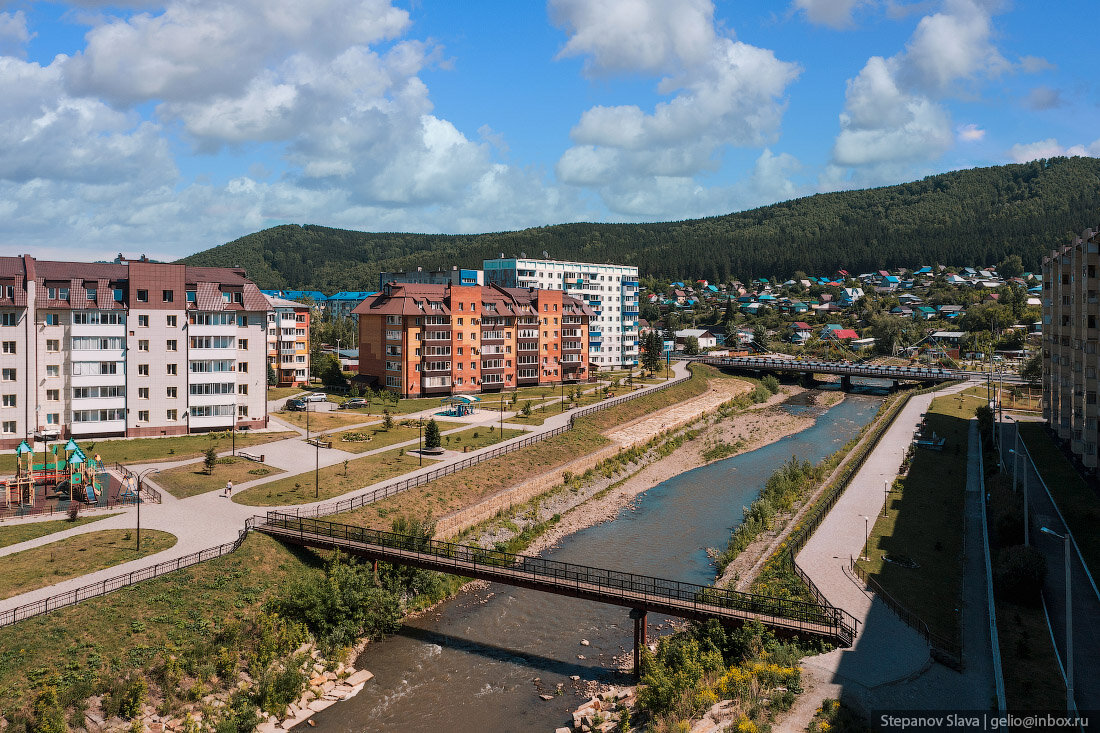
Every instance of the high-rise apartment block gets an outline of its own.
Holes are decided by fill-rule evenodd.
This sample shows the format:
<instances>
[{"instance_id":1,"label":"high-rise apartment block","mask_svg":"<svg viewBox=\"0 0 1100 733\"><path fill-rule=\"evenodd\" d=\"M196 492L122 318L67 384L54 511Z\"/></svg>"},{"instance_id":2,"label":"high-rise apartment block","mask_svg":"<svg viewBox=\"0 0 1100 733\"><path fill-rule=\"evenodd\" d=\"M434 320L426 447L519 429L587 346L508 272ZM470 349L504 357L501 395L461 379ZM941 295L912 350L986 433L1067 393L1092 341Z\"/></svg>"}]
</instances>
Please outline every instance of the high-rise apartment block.
<instances>
[{"instance_id":1,"label":"high-rise apartment block","mask_svg":"<svg viewBox=\"0 0 1100 733\"><path fill-rule=\"evenodd\" d=\"M359 317L359 374L373 378L375 385L408 397L497 391L521 386L583 381L589 377L589 322L594 312L583 302L559 290L437 284L409 284L387 282L378 295L361 303L354 311Z\"/></svg>"},{"instance_id":2,"label":"high-rise apartment block","mask_svg":"<svg viewBox=\"0 0 1100 733\"><path fill-rule=\"evenodd\" d=\"M276 374L276 383L278 387L293 387L307 385L309 381L310 329L310 306L275 296L267 295L271 310L267 314L267 334L268 362Z\"/></svg>"},{"instance_id":3,"label":"high-rise apartment block","mask_svg":"<svg viewBox=\"0 0 1100 733\"><path fill-rule=\"evenodd\" d=\"M1068 441L1072 451L1086 468L1095 469L1098 464L1098 403L1100 354L1100 233L1088 230L1071 244L1052 253L1043 263L1043 409L1051 427L1063 441Z\"/></svg>"},{"instance_id":4,"label":"high-rise apartment block","mask_svg":"<svg viewBox=\"0 0 1100 733\"><path fill-rule=\"evenodd\" d=\"M119 264L41 261L27 255L0 259L0 447L12 447L33 434L65 437L156 436L266 426L267 300L241 270L131 261Z\"/></svg>"},{"instance_id":5,"label":"high-rise apartment block","mask_svg":"<svg viewBox=\"0 0 1100 733\"><path fill-rule=\"evenodd\" d=\"M520 257L484 260L485 282L512 288L537 288L559 290L584 301L594 312L590 332L589 359L595 367L604 369L636 366L638 362L639 281L637 267L620 265L571 262Z\"/></svg>"}]
</instances>

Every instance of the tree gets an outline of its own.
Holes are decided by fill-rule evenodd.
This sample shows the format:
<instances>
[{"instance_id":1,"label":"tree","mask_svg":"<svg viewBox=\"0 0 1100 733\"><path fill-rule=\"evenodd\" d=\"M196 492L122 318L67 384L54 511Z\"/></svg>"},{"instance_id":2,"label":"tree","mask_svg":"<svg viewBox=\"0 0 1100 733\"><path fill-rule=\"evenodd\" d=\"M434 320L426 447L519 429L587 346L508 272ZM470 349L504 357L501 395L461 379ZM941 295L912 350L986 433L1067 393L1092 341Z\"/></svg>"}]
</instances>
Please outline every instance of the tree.
<instances>
[{"instance_id":1,"label":"tree","mask_svg":"<svg viewBox=\"0 0 1100 733\"><path fill-rule=\"evenodd\" d=\"M439 426L432 417L427 423L424 429L424 445L426 449L430 450L440 448L442 443Z\"/></svg>"},{"instance_id":2,"label":"tree","mask_svg":"<svg viewBox=\"0 0 1100 733\"><path fill-rule=\"evenodd\" d=\"M320 368L316 372L324 385L328 387L341 387L346 386L346 379L342 371L338 360L334 355L325 353L320 356L321 362Z\"/></svg>"},{"instance_id":3,"label":"tree","mask_svg":"<svg viewBox=\"0 0 1100 733\"><path fill-rule=\"evenodd\" d=\"M1024 273L1024 267L1022 259L1019 254L1013 254L1006 257L997 267L997 274L1006 279L1021 277Z\"/></svg>"},{"instance_id":4,"label":"tree","mask_svg":"<svg viewBox=\"0 0 1100 733\"><path fill-rule=\"evenodd\" d=\"M388 409L383 409L383 421L382 423L383 429L387 431L393 428L394 424L393 418Z\"/></svg>"},{"instance_id":5,"label":"tree","mask_svg":"<svg viewBox=\"0 0 1100 733\"><path fill-rule=\"evenodd\" d=\"M1025 361L1020 371L1021 377L1033 385L1037 385L1042 380L1042 356L1039 351Z\"/></svg>"},{"instance_id":6,"label":"tree","mask_svg":"<svg viewBox=\"0 0 1100 733\"><path fill-rule=\"evenodd\" d=\"M700 348L698 338L694 336L689 336L684 339L683 351L687 355L698 355L700 352Z\"/></svg>"},{"instance_id":7,"label":"tree","mask_svg":"<svg viewBox=\"0 0 1100 733\"><path fill-rule=\"evenodd\" d=\"M213 446L209 446L205 451L203 460L205 472L207 475L211 475L217 462L217 454Z\"/></svg>"},{"instance_id":8,"label":"tree","mask_svg":"<svg viewBox=\"0 0 1100 733\"><path fill-rule=\"evenodd\" d=\"M754 327L753 336L753 340L760 349L764 350L768 350L770 341L766 329L761 326Z\"/></svg>"},{"instance_id":9,"label":"tree","mask_svg":"<svg viewBox=\"0 0 1100 733\"><path fill-rule=\"evenodd\" d=\"M269 363L267 366L267 384L270 386L277 386L278 380L276 371L273 366Z\"/></svg>"},{"instance_id":10,"label":"tree","mask_svg":"<svg viewBox=\"0 0 1100 733\"><path fill-rule=\"evenodd\" d=\"M651 329L643 338L642 349L642 365L645 370L655 373L660 370L663 353L663 341L660 335L655 329Z\"/></svg>"}]
</instances>

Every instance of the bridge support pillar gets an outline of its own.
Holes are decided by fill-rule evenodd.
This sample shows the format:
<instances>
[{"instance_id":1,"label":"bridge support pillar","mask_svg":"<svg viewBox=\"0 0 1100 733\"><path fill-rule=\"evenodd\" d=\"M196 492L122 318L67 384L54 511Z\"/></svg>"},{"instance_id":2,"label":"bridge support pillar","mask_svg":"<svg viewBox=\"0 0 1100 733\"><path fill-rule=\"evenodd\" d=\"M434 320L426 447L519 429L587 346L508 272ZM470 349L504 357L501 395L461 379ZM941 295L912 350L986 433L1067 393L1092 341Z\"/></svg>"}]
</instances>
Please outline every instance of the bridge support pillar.
<instances>
[{"instance_id":1,"label":"bridge support pillar","mask_svg":"<svg viewBox=\"0 0 1100 733\"><path fill-rule=\"evenodd\" d=\"M890 390L892 392L897 392L900 388L900 380L892 380Z\"/></svg>"},{"instance_id":2,"label":"bridge support pillar","mask_svg":"<svg viewBox=\"0 0 1100 733\"><path fill-rule=\"evenodd\" d=\"M850 376L845 375L841 377L841 389L845 392L850 392L852 388L852 381Z\"/></svg>"},{"instance_id":3,"label":"bridge support pillar","mask_svg":"<svg viewBox=\"0 0 1100 733\"><path fill-rule=\"evenodd\" d=\"M634 673L636 677L640 678L641 674L641 666L642 650L647 644L647 612L643 609L632 609L629 614L630 618L634 620Z\"/></svg>"}]
</instances>

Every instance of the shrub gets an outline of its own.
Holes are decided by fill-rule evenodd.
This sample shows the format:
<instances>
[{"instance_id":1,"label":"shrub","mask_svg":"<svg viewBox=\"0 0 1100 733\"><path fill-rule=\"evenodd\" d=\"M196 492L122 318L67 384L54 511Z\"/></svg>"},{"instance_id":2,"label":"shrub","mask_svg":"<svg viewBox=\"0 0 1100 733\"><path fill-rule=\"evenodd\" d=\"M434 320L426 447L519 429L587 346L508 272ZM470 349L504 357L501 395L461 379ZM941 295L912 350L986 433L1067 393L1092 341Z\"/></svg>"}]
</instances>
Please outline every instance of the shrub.
<instances>
[{"instance_id":1,"label":"shrub","mask_svg":"<svg viewBox=\"0 0 1100 733\"><path fill-rule=\"evenodd\" d=\"M258 679L254 702L265 712L280 717L285 715L287 707L298 699L308 680L307 676L301 669L302 659L296 657L286 662L283 669L269 669Z\"/></svg>"},{"instance_id":2,"label":"shrub","mask_svg":"<svg viewBox=\"0 0 1100 733\"><path fill-rule=\"evenodd\" d=\"M440 430L436 422L433 417L427 423L424 430L424 445L427 450L436 449L440 448L442 444Z\"/></svg>"},{"instance_id":3,"label":"shrub","mask_svg":"<svg viewBox=\"0 0 1100 733\"><path fill-rule=\"evenodd\" d=\"M58 700L55 688L51 684L39 691L35 699L33 710L33 718L27 729L32 733L66 733L67 729L64 716L64 712Z\"/></svg>"},{"instance_id":4,"label":"shrub","mask_svg":"<svg viewBox=\"0 0 1100 733\"><path fill-rule=\"evenodd\" d=\"M215 733L252 733L262 721L257 713L255 704L251 698L246 692L239 690L230 697L223 716L215 725Z\"/></svg>"},{"instance_id":5,"label":"shrub","mask_svg":"<svg viewBox=\"0 0 1100 733\"><path fill-rule=\"evenodd\" d=\"M383 429L388 431L394 427L394 421L388 409L383 409L383 420L382 425Z\"/></svg>"},{"instance_id":6,"label":"shrub","mask_svg":"<svg viewBox=\"0 0 1100 733\"><path fill-rule=\"evenodd\" d=\"M524 417L529 417L531 414L531 408L532 402L528 399L521 410L521 415Z\"/></svg>"},{"instance_id":7,"label":"shrub","mask_svg":"<svg viewBox=\"0 0 1100 733\"><path fill-rule=\"evenodd\" d=\"M207 475L211 475L215 466L217 463L217 455L214 446L209 446L204 453L204 460L203 460L205 472Z\"/></svg>"},{"instance_id":8,"label":"shrub","mask_svg":"<svg viewBox=\"0 0 1100 733\"><path fill-rule=\"evenodd\" d=\"M121 717L130 719L141 715L143 707L148 697L148 686L143 677L135 677L122 690L119 696L119 706L118 713Z\"/></svg>"},{"instance_id":9,"label":"shrub","mask_svg":"<svg viewBox=\"0 0 1100 733\"><path fill-rule=\"evenodd\" d=\"M1001 550L996 557L993 569L994 582L998 592L1008 599L1024 605L1037 605L1040 597L1040 591L1046 576L1045 558L1035 547L1021 545L1015 545Z\"/></svg>"},{"instance_id":10,"label":"shrub","mask_svg":"<svg viewBox=\"0 0 1100 733\"><path fill-rule=\"evenodd\" d=\"M768 374L761 381L762 385L773 395L778 393L780 386L777 378L773 375Z\"/></svg>"}]
</instances>

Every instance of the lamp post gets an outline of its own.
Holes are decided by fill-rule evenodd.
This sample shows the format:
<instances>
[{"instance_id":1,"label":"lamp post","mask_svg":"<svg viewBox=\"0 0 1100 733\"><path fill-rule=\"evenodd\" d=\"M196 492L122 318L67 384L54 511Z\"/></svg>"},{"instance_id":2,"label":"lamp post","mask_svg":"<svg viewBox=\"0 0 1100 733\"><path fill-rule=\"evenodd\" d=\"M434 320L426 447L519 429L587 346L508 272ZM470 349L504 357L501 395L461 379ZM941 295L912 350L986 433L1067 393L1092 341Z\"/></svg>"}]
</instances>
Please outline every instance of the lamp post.
<instances>
[{"instance_id":1,"label":"lamp post","mask_svg":"<svg viewBox=\"0 0 1100 733\"><path fill-rule=\"evenodd\" d=\"M1068 530L1065 536L1044 526L1039 530L1063 541L1064 550L1066 621L1066 678L1067 712L1071 712L1075 710L1074 697L1073 641L1072 630L1072 601L1071 578L1070 549L1070 540Z\"/></svg>"},{"instance_id":2,"label":"lamp post","mask_svg":"<svg viewBox=\"0 0 1100 733\"><path fill-rule=\"evenodd\" d=\"M863 516L865 523L865 541L863 558L864 562L869 560L869 516Z\"/></svg>"},{"instance_id":3,"label":"lamp post","mask_svg":"<svg viewBox=\"0 0 1100 733\"><path fill-rule=\"evenodd\" d=\"M422 417L418 417L419 445L418 452L419 464L422 468L423 454L423 421Z\"/></svg>"},{"instance_id":4,"label":"lamp post","mask_svg":"<svg viewBox=\"0 0 1100 733\"><path fill-rule=\"evenodd\" d=\"M500 432L498 438L499 439L503 439L503 422L504 406L505 402L503 394L501 398L500 409L500 421L499 428Z\"/></svg>"},{"instance_id":5,"label":"lamp post","mask_svg":"<svg viewBox=\"0 0 1100 733\"><path fill-rule=\"evenodd\" d=\"M315 451L315 499L319 497L319 439L314 439Z\"/></svg>"},{"instance_id":6,"label":"lamp post","mask_svg":"<svg viewBox=\"0 0 1100 733\"><path fill-rule=\"evenodd\" d=\"M888 513L887 506L889 498L889 492L890 480L884 480L884 500L883 517L888 517Z\"/></svg>"},{"instance_id":7,"label":"lamp post","mask_svg":"<svg viewBox=\"0 0 1100 733\"><path fill-rule=\"evenodd\" d=\"M142 502L141 491L142 481L145 476L158 473L160 468L150 468L138 474L136 482L136 491L137 515L136 538L136 549L140 551L140 509Z\"/></svg>"}]
</instances>

